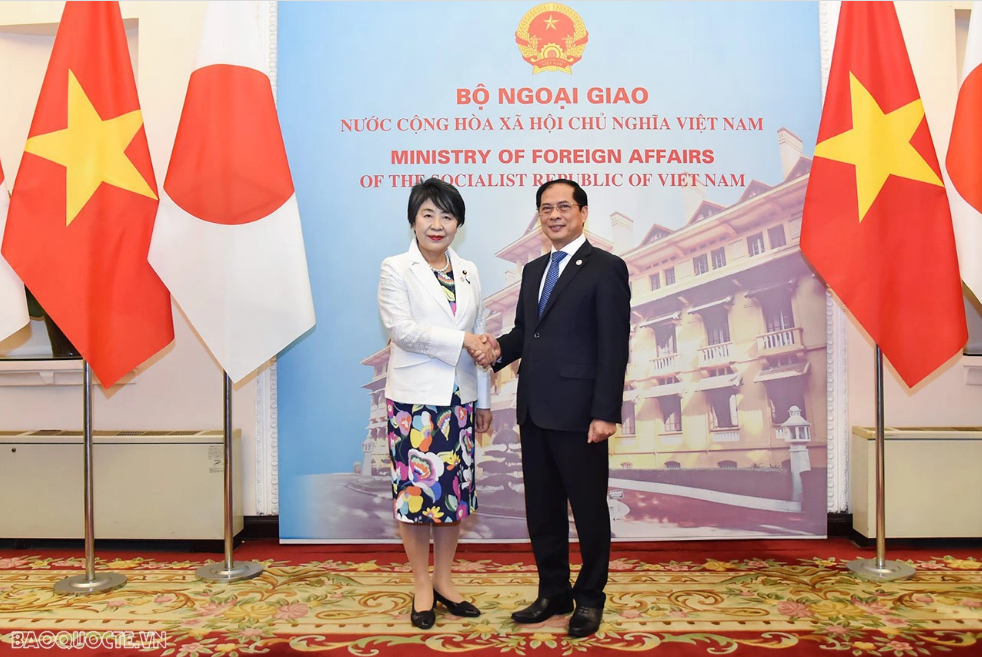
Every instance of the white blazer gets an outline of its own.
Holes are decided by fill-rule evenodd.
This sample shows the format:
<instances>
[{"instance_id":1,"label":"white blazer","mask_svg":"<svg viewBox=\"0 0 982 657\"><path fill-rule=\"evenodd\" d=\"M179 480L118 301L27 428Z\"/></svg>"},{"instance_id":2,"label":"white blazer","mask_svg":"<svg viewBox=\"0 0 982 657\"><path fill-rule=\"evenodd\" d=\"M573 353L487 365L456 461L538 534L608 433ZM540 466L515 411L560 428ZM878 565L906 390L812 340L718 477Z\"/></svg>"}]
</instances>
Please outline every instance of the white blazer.
<instances>
[{"instance_id":1,"label":"white blazer","mask_svg":"<svg viewBox=\"0 0 982 657\"><path fill-rule=\"evenodd\" d=\"M477 408L490 408L490 374L478 367L462 345L466 331L477 334L485 332L485 311L477 268L472 262L460 258L453 249L448 249L455 280L456 314L452 312L445 293L413 238L407 252L387 258L382 262L378 298L381 317L390 339L390 354L385 392L386 398L402 403L450 406L455 381L460 387L460 398L463 403L477 401Z\"/></svg>"}]
</instances>

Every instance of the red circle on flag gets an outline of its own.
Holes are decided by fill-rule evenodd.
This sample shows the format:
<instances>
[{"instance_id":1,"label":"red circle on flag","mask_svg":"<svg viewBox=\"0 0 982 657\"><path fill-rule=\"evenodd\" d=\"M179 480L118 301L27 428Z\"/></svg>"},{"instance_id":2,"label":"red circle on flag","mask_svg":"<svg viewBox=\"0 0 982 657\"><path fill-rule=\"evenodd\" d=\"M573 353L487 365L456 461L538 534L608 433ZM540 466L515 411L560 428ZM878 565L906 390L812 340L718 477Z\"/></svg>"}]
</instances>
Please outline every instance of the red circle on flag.
<instances>
[{"instance_id":1,"label":"red circle on flag","mask_svg":"<svg viewBox=\"0 0 982 657\"><path fill-rule=\"evenodd\" d=\"M220 64L198 69L192 74L164 186L166 193L181 209L202 220L223 225L241 225L265 218L281 206L295 193L268 76L252 68Z\"/></svg>"},{"instance_id":2,"label":"red circle on flag","mask_svg":"<svg viewBox=\"0 0 982 657\"><path fill-rule=\"evenodd\" d=\"M982 179L978 174L982 165L982 155L978 146L982 141L982 67L977 67L965 78L959 93L946 160L947 171L956 190L976 211L982 212Z\"/></svg>"}]
</instances>

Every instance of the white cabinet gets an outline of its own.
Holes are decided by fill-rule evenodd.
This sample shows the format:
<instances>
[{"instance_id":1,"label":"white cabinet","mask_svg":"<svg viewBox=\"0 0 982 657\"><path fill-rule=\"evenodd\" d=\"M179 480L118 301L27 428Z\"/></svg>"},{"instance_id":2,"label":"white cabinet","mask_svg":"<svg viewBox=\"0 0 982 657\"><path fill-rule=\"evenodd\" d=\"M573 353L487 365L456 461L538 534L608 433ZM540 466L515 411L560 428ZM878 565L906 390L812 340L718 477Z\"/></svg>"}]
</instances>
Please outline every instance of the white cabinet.
<instances>
[{"instance_id":1,"label":"white cabinet","mask_svg":"<svg viewBox=\"0 0 982 657\"><path fill-rule=\"evenodd\" d=\"M210 540L224 538L224 512L223 435L218 431L95 431L93 442L93 462L96 539ZM0 500L4 501L0 517L0 538L80 538L84 537L82 432L78 431L4 431L0 433ZM233 531L237 534L243 526L240 496L240 430L233 433Z\"/></svg>"},{"instance_id":2,"label":"white cabinet","mask_svg":"<svg viewBox=\"0 0 982 657\"><path fill-rule=\"evenodd\" d=\"M885 525L887 538L933 538L982 537L982 427L948 428L887 428L885 432ZM850 479L853 528L866 538L875 538L876 532L875 432L871 427L853 427L850 455Z\"/></svg>"}]
</instances>

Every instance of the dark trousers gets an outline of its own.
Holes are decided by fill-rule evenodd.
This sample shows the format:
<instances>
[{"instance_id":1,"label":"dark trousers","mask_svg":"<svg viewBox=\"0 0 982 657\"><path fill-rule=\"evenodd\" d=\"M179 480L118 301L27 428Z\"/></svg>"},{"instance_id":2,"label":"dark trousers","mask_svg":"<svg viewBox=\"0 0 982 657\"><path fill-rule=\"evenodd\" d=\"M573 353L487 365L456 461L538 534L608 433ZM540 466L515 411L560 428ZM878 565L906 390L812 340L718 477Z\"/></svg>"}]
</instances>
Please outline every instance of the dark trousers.
<instances>
[{"instance_id":1,"label":"dark trousers","mask_svg":"<svg viewBox=\"0 0 982 657\"><path fill-rule=\"evenodd\" d=\"M549 598L572 596L578 606L603 608L606 598L604 590L608 577L611 535L607 496L609 469L607 442L589 444L586 432L568 432L543 429L528 421L520 426L527 523L539 577L539 596ZM570 588L569 535L567 501L572 511L579 540L583 565L574 586Z\"/></svg>"}]
</instances>

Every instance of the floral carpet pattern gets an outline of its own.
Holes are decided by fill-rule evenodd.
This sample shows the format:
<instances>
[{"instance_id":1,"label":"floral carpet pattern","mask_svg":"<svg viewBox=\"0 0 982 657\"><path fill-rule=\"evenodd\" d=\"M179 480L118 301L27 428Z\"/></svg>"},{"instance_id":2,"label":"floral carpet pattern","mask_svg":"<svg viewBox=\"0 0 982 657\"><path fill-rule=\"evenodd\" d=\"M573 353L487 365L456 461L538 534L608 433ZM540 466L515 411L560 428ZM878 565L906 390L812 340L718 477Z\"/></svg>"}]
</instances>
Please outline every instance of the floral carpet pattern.
<instances>
[{"instance_id":1,"label":"floral carpet pattern","mask_svg":"<svg viewBox=\"0 0 982 657\"><path fill-rule=\"evenodd\" d=\"M595 637L568 639L563 616L538 625L517 626L509 614L534 598L536 576L527 554L459 555L455 577L460 590L485 612L479 619L458 618L439 610L436 627L423 633L411 627L408 616L412 594L411 573L399 554L366 554L362 560L348 548L349 560L260 560L265 569L259 578L227 585L197 580L194 569L207 560L164 561L149 557L99 559L97 569L124 573L129 580L122 589L89 596L61 596L52 591L55 582L84 568L81 558L0 555L0 653L5 654L27 633L132 631L166 633L166 646L148 645L117 654L176 655L267 655L299 652L361 656L465 653L469 655L561 655L626 654L657 648L670 655L770 654L884 656L949 654L982 656L982 563L973 557L931 556L902 560L917 569L912 579L886 583L866 582L852 575L842 557L720 559L701 556L694 560L658 559L658 552L612 560L605 619ZM667 556L686 556L678 550Z\"/></svg>"}]
</instances>

